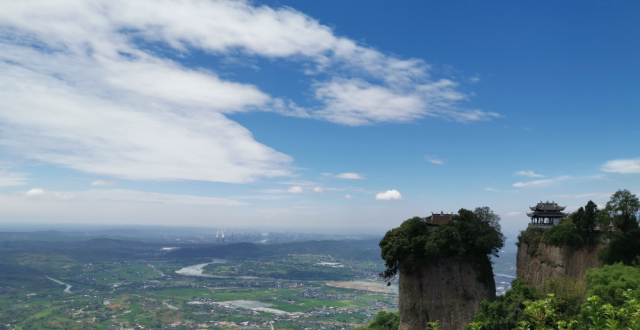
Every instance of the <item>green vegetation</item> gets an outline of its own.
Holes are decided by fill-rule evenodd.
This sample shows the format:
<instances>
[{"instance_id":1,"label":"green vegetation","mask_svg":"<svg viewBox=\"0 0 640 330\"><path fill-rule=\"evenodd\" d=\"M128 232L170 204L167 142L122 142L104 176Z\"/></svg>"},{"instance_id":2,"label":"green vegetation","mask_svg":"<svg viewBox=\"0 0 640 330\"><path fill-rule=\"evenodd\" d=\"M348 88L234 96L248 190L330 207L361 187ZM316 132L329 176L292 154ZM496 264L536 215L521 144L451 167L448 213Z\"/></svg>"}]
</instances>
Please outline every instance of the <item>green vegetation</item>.
<instances>
[{"instance_id":1,"label":"green vegetation","mask_svg":"<svg viewBox=\"0 0 640 330\"><path fill-rule=\"evenodd\" d=\"M497 297L494 302L482 301L479 314L475 318L475 327L482 326L482 329L491 330L514 329L517 325L524 317L524 302L535 300L538 296L536 290L528 287L522 279L517 279L512 282L512 289L506 292L504 296Z\"/></svg>"},{"instance_id":2,"label":"green vegetation","mask_svg":"<svg viewBox=\"0 0 640 330\"><path fill-rule=\"evenodd\" d=\"M561 220L559 224L547 229L531 227L519 234L517 246L524 242L528 247L526 252L533 257L536 252L540 242L560 247L567 245L576 248L580 248L584 246L592 246L598 242L598 233L594 230L598 224L609 243L598 255L607 264L621 262L630 266L640 255L640 226L638 220L638 213L640 209L640 202L637 197L626 190L618 190L612 197L603 210L598 210L596 204L591 201L566 218Z\"/></svg>"},{"instance_id":3,"label":"green vegetation","mask_svg":"<svg viewBox=\"0 0 640 330\"><path fill-rule=\"evenodd\" d=\"M627 265L631 265L640 255L640 227L638 221L638 213L640 210L640 202L638 198L627 190L620 190L613 194L610 200L603 211L599 215L598 219L601 223L601 227L607 226L612 223L617 230L607 233L611 243L600 252L599 256L605 263L610 264L618 262L622 262Z\"/></svg>"},{"instance_id":4,"label":"green vegetation","mask_svg":"<svg viewBox=\"0 0 640 330\"><path fill-rule=\"evenodd\" d=\"M621 263L610 265L606 265L601 269L588 269L585 275L585 279L589 287L589 295L598 295L604 304L611 304L615 306L621 306L624 300L623 293L629 290L640 291L640 268L626 266Z\"/></svg>"},{"instance_id":5,"label":"green vegetation","mask_svg":"<svg viewBox=\"0 0 640 330\"><path fill-rule=\"evenodd\" d=\"M597 216L599 212L596 204L589 200L585 207L580 207L577 211L570 214L566 219L562 219L559 224L547 229L537 228L539 232L543 233L541 240L545 243L560 247L567 245L577 248L584 246L591 246L597 243L597 234L595 230L597 223Z\"/></svg>"},{"instance_id":6,"label":"green vegetation","mask_svg":"<svg viewBox=\"0 0 640 330\"><path fill-rule=\"evenodd\" d=\"M248 327L263 330L270 330L269 322L273 321L278 329L298 329L302 328L333 330L350 328L370 322L377 312L397 308L397 295L389 291L385 293L342 288L326 285L326 281L337 279L349 281L374 280L384 267L377 254L376 240L313 242L306 248L303 243L262 245L257 249L261 252L250 257L238 257L239 253L232 253L233 258L221 255L228 263L210 265L205 270L217 275L226 275L230 278L213 278L178 275L176 269L212 261L205 253L210 247L191 249L179 257L147 244L113 240L92 240L96 247L82 241L78 246L96 252L111 245L119 254L130 246L137 254L128 253L126 258L105 257L89 261L77 251L67 254L71 247L63 242L50 245L46 242L12 241L5 244L11 252L0 251L0 324L13 329L93 329L132 328L138 325L147 329L175 328L180 329L211 327L218 324L216 328L237 330ZM69 292L64 292L65 285L54 282L49 277L72 286ZM231 250L239 244L230 244L218 250ZM335 268L322 262L338 263L340 267ZM278 311L254 310L261 306ZM228 301L240 301L239 305L230 305ZM290 253L297 248L305 254Z\"/></svg>"},{"instance_id":7,"label":"green vegetation","mask_svg":"<svg viewBox=\"0 0 640 330\"><path fill-rule=\"evenodd\" d=\"M518 236L518 240L516 244L519 248L523 242L527 245L527 249L526 253L531 256L534 256L538 249L539 244L542 240L542 236L545 232L545 228L531 227L524 231L521 231Z\"/></svg>"},{"instance_id":8,"label":"green vegetation","mask_svg":"<svg viewBox=\"0 0 640 330\"><path fill-rule=\"evenodd\" d=\"M519 329L640 329L640 267L629 266L619 263L611 266L607 265L600 269L591 269L587 271L586 284L571 278L551 278L547 283L545 291L540 292L527 286L522 279L514 280L511 288L503 297L499 297L493 302L482 302L480 312L468 329L498 330Z\"/></svg>"},{"instance_id":9,"label":"green vegetation","mask_svg":"<svg viewBox=\"0 0 640 330\"><path fill-rule=\"evenodd\" d=\"M447 257L458 259L467 259L475 262L478 267L481 281L493 280L489 274L491 270L487 256L492 255L497 257L497 253L504 243L504 237L500 230L499 222L500 218L487 207L481 207L472 212L462 208L448 223L440 225L431 231L423 218L415 217L402 223L400 227L388 231L379 244L382 250L382 256L386 264L386 269L380 275L386 279L392 278L400 269L409 272L415 267L425 264L436 258Z\"/></svg>"},{"instance_id":10,"label":"green vegetation","mask_svg":"<svg viewBox=\"0 0 640 330\"><path fill-rule=\"evenodd\" d=\"M341 268L335 268L317 265L315 260L310 261L295 255L268 261L249 259L236 262L232 261L223 264L217 263L207 265L204 269L206 274L221 276L255 276L273 278L278 278L296 280L331 280L335 281L351 279L358 275L347 269ZM364 264L365 269L369 264Z\"/></svg>"},{"instance_id":11,"label":"green vegetation","mask_svg":"<svg viewBox=\"0 0 640 330\"><path fill-rule=\"evenodd\" d=\"M396 330L399 328L400 318L399 313L389 313L381 311L376 316L374 320L362 329L367 330Z\"/></svg>"}]
</instances>

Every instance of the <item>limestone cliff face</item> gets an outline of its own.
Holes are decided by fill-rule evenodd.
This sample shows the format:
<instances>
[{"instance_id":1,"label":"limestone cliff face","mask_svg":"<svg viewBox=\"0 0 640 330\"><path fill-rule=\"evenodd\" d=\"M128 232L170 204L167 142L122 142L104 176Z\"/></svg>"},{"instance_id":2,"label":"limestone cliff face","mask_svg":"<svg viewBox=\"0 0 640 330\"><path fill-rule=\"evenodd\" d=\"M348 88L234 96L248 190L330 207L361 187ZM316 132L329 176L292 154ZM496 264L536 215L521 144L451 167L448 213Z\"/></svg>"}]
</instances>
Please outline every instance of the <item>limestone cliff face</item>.
<instances>
[{"instance_id":1,"label":"limestone cliff face","mask_svg":"<svg viewBox=\"0 0 640 330\"><path fill-rule=\"evenodd\" d=\"M485 284L477 281L477 268L470 261L457 261L446 258L441 258L408 272L400 271L399 296L400 330L424 330L427 322L439 321L442 330L464 329L471 322L479 310L481 300L493 301L495 297L495 285L489 259L483 260L483 269L491 279Z\"/></svg>"},{"instance_id":2,"label":"limestone cliff face","mask_svg":"<svg viewBox=\"0 0 640 330\"><path fill-rule=\"evenodd\" d=\"M598 252L606 246L605 242L592 247L585 247L578 249L568 246L558 247L541 242L537 246L532 248L526 243L522 242L518 248L517 259L517 277L524 279L529 286L533 286L544 287L548 279L552 277L572 277L583 281L586 270L590 268L600 268L604 265L598 257Z\"/></svg>"}]
</instances>

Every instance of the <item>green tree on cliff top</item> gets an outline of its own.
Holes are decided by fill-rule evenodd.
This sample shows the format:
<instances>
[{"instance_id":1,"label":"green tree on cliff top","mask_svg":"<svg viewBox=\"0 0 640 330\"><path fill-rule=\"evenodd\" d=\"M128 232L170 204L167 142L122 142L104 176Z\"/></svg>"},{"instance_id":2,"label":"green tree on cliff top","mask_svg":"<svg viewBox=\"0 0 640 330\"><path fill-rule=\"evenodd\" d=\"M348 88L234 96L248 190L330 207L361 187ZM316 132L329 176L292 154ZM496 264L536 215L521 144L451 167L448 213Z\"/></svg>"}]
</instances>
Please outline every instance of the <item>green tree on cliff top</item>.
<instances>
[{"instance_id":1,"label":"green tree on cliff top","mask_svg":"<svg viewBox=\"0 0 640 330\"><path fill-rule=\"evenodd\" d=\"M623 231L637 227L637 221L638 213L640 210L640 201L636 195L625 189L623 190L619 190L612 195L609 202L607 202L606 206L598 216L598 221L603 229L612 223L619 229Z\"/></svg>"},{"instance_id":2,"label":"green tree on cliff top","mask_svg":"<svg viewBox=\"0 0 640 330\"><path fill-rule=\"evenodd\" d=\"M387 280L396 275L399 270L410 272L413 268L425 264L431 260L441 257L448 257L459 259L466 257L476 261L491 254L495 257L504 244L504 235L500 232L499 217L487 207L481 207L472 212L462 208L448 223L440 225L433 230L429 230L424 218L416 217L407 220L398 227L388 231L379 244L382 250L381 256L385 260L386 270L379 275Z\"/></svg>"},{"instance_id":3,"label":"green tree on cliff top","mask_svg":"<svg viewBox=\"0 0 640 330\"><path fill-rule=\"evenodd\" d=\"M599 220L602 229L607 228L610 223L613 223L616 231L609 233L610 244L599 253L600 258L607 264L612 264L618 262L622 262L627 265L631 265L640 254L640 228L637 217L640 210L640 200L633 194L627 190L618 190L611 198L604 210L600 212Z\"/></svg>"},{"instance_id":4,"label":"green tree on cliff top","mask_svg":"<svg viewBox=\"0 0 640 330\"><path fill-rule=\"evenodd\" d=\"M581 206L576 212L572 213L570 217L572 221L576 228L577 233L580 237L581 241L581 244L594 244L596 241L596 233L595 228L597 224L597 217L599 212L597 206L594 202L590 200L583 209Z\"/></svg>"}]
</instances>

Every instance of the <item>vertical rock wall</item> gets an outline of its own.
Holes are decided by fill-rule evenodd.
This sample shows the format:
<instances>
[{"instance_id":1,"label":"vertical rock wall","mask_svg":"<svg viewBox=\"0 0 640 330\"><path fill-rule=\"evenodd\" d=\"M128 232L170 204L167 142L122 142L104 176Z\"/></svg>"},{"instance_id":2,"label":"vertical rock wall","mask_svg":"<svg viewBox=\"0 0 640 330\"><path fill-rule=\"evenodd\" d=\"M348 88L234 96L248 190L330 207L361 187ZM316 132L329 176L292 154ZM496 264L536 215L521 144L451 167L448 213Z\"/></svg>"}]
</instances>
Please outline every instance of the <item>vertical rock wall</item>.
<instances>
[{"instance_id":1,"label":"vertical rock wall","mask_svg":"<svg viewBox=\"0 0 640 330\"><path fill-rule=\"evenodd\" d=\"M482 260L482 267L489 273L490 279L486 285L477 281L477 271L472 262L462 260L458 261L447 258L443 258L435 260L410 272L400 272L399 295L400 330L424 330L427 322L439 321L442 330L462 329L472 322L480 307L480 302L484 300L493 301L495 297L495 285L489 259L485 256L486 260Z\"/></svg>"},{"instance_id":2,"label":"vertical rock wall","mask_svg":"<svg viewBox=\"0 0 640 330\"><path fill-rule=\"evenodd\" d=\"M524 279L529 286L544 287L548 279L552 277L570 277L583 280L586 270L590 268L600 268L604 265L598 257L598 252L606 246L605 242L592 247L585 247L578 249L568 246L558 247L540 242L533 253L528 253L529 247L526 243L522 242L518 248L517 259L517 277Z\"/></svg>"}]
</instances>

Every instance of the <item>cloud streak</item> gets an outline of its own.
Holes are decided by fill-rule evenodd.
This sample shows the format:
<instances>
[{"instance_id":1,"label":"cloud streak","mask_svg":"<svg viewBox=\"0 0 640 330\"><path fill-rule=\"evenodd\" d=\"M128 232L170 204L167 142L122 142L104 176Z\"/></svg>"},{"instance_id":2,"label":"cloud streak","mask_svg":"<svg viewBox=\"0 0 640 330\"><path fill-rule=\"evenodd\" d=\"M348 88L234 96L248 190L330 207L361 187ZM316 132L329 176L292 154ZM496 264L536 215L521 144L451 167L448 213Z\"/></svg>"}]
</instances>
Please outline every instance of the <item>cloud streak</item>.
<instances>
[{"instance_id":1,"label":"cloud streak","mask_svg":"<svg viewBox=\"0 0 640 330\"><path fill-rule=\"evenodd\" d=\"M425 159L430 162L436 164L440 165L444 165L446 160L440 159L438 157L431 155L427 155L429 156L425 156Z\"/></svg>"},{"instance_id":2,"label":"cloud streak","mask_svg":"<svg viewBox=\"0 0 640 330\"><path fill-rule=\"evenodd\" d=\"M362 180L367 178L364 175L356 173L342 173L334 176L336 178L345 179L358 180Z\"/></svg>"},{"instance_id":3,"label":"cloud streak","mask_svg":"<svg viewBox=\"0 0 640 330\"><path fill-rule=\"evenodd\" d=\"M111 181L100 180L96 180L91 183L92 186L111 186L115 185L115 182Z\"/></svg>"},{"instance_id":4,"label":"cloud streak","mask_svg":"<svg viewBox=\"0 0 640 330\"><path fill-rule=\"evenodd\" d=\"M517 188L534 187L546 187L561 181L565 181L570 179L572 177L568 176L561 176L555 178L549 179L537 180L525 182L518 182L513 184L513 186Z\"/></svg>"},{"instance_id":5,"label":"cloud streak","mask_svg":"<svg viewBox=\"0 0 640 330\"><path fill-rule=\"evenodd\" d=\"M529 170L527 171L521 171L515 172L515 175L520 176L524 176L538 178L544 177L544 175L538 174L537 174L534 172Z\"/></svg>"},{"instance_id":6,"label":"cloud streak","mask_svg":"<svg viewBox=\"0 0 640 330\"><path fill-rule=\"evenodd\" d=\"M600 170L604 172L626 174L635 174L640 173L640 157L635 159L620 159L608 161L601 166Z\"/></svg>"},{"instance_id":7,"label":"cloud streak","mask_svg":"<svg viewBox=\"0 0 640 330\"><path fill-rule=\"evenodd\" d=\"M237 206L248 205L247 203L225 198L208 197L188 195L170 194L165 194L132 190L116 189L94 189L82 191L46 191L41 188L34 188L23 194L27 197L36 198L39 200L75 202L116 202L139 203L153 203L175 205L198 205L221 206Z\"/></svg>"},{"instance_id":8,"label":"cloud streak","mask_svg":"<svg viewBox=\"0 0 640 330\"><path fill-rule=\"evenodd\" d=\"M6 169L0 169L0 187L16 186L23 185L27 183L27 178L25 174L21 173L12 172Z\"/></svg>"},{"instance_id":9,"label":"cloud streak","mask_svg":"<svg viewBox=\"0 0 640 330\"><path fill-rule=\"evenodd\" d=\"M576 194L572 194L552 195L546 197L550 198L608 198L614 193L608 192L600 192L596 193L588 193Z\"/></svg>"}]
</instances>

